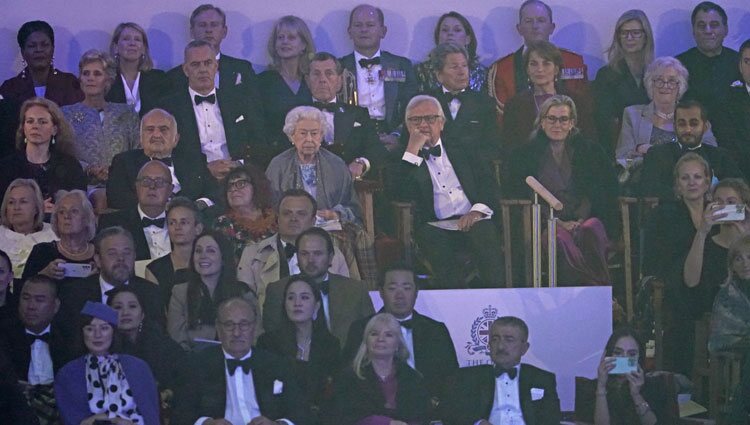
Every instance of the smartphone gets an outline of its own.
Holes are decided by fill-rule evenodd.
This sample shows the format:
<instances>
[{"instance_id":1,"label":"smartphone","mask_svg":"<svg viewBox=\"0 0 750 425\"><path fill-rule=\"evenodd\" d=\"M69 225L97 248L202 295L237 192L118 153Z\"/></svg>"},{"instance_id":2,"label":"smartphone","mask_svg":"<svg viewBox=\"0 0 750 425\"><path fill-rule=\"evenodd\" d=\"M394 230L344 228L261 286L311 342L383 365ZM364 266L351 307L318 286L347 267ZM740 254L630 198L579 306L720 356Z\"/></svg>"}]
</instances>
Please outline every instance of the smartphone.
<instances>
[{"instance_id":1,"label":"smartphone","mask_svg":"<svg viewBox=\"0 0 750 425\"><path fill-rule=\"evenodd\" d=\"M64 277L70 277L83 278L87 277L91 274L92 270L91 264L79 263L63 263L59 265L64 271Z\"/></svg>"},{"instance_id":2,"label":"smartphone","mask_svg":"<svg viewBox=\"0 0 750 425\"><path fill-rule=\"evenodd\" d=\"M744 204L730 204L722 207L714 212L715 214L722 213L726 213L726 216L715 221L723 222L744 221L745 217L745 209L746 209Z\"/></svg>"},{"instance_id":3,"label":"smartphone","mask_svg":"<svg viewBox=\"0 0 750 425\"><path fill-rule=\"evenodd\" d=\"M615 367L608 374L627 374L634 371L637 371L638 367L637 361L637 357L615 357Z\"/></svg>"}]
</instances>

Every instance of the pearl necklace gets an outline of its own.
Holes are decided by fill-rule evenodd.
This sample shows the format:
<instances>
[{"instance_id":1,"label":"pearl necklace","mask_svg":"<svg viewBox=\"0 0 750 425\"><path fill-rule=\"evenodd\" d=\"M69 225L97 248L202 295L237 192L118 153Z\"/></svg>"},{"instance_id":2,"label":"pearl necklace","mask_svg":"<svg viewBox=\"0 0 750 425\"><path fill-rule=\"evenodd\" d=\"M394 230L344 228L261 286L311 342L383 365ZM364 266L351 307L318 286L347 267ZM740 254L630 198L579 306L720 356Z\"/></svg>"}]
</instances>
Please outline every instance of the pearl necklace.
<instances>
[{"instance_id":1,"label":"pearl necklace","mask_svg":"<svg viewBox=\"0 0 750 425\"><path fill-rule=\"evenodd\" d=\"M674 117L674 112L670 113L664 113L657 110L655 110L655 114L660 118L664 119L665 120L672 120Z\"/></svg>"}]
</instances>

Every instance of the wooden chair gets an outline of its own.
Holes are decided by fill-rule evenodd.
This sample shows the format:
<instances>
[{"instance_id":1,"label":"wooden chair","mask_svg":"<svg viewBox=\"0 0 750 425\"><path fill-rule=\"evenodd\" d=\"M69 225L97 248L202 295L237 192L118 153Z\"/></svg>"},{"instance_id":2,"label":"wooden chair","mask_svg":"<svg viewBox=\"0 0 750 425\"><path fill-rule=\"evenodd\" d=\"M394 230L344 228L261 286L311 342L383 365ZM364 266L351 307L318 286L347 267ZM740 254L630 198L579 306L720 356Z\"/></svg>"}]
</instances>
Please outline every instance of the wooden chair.
<instances>
[{"instance_id":1,"label":"wooden chair","mask_svg":"<svg viewBox=\"0 0 750 425\"><path fill-rule=\"evenodd\" d=\"M729 406L734 390L740 382L741 373L744 357L742 353L731 351L710 353L709 394L709 411L716 418L719 425L725 424Z\"/></svg>"},{"instance_id":2,"label":"wooden chair","mask_svg":"<svg viewBox=\"0 0 750 425\"><path fill-rule=\"evenodd\" d=\"M354 187L359 199L363 215L363 222L365 229L374 241L376 233L375 231L374 208L374 195L375 193L383 190L383 185L379 180L358 179L354 179Z\"/></svg>"},{"instance_id":3,"label":"wooden chair","mask_svg":"<svg viewBox=\"0 0 750 425\"><path fill-rule=\"evenodd\" d=\"M693 399L700 403L705 403L710 401L710 379L711 371L710 358L708 350L708 341L710 330L711 317L710 313L703 314L705 315L695 322L695 334L693 358L693 366L691 375L691 379L694 385ZM710 411L712 414L716 412Z\"/></svg>"}]
</instances>

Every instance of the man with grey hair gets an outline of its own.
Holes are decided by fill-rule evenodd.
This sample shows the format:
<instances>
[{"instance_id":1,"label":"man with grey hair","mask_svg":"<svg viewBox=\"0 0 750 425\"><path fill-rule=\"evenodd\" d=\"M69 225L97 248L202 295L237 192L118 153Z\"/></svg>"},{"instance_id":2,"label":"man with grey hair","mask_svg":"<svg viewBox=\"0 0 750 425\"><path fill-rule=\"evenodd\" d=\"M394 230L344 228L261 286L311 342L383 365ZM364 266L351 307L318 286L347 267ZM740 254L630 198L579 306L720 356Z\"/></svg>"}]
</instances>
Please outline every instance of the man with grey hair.
<instances>
[{"instance_id":1,"label":"man with grey hair","mask_svg":"<svg viewBox=\"0 0 750 425\"><path fill-rule=\"evenodd\" d=\"M216 188L213 180L202 158L191 158L183 156L173 156L173 152L179 141L180 136L177 130L177 124L175 118L165 110L156 108L142 116L140 128L140 143L143 149L134 149L117 154L113 159L109 172L110 178L107 182L107 191L108 207L116 209L124 209L137 203L136 188L136 181L139 170L150 160L157 160L164 163L169 169L172 177L173 195L184 196L192 200L214 196Z\"/></svg>"},{"instance_id":2,"label":"man with grey hair","mask_svg":"<svg viewBox=\"0 0 750 425\"><path fill-rule=\"evenodd\" d=\"M491 219L499 204L499 190L485 160L479 158L477 150L463 146L459 148L449 140L443 140L442 133L446 119L439 101L432 96L419 95L412 98L406 108L406 124L409 132L408 145L402 157L403 172L400 197L416 204L415 219L415 235L421 251L433 267L432 286L440 288L455 288L465 286L463 265L455 253L468 251L479 270L479 283L473 286L499 287L503 281L503 260L500 250L498 227ZM435 226L430 222L441 222L441 227Z\"/></svg>"},{"instance_id":3,"label":"man with grey hair","mask_svg":"<svg viewBox=\"0 0 750 425\"><path fill-rule=\"evenodd\" d=\"M168 111L176 118L180 142L174 149L174 155L192 159L205 157L209 171L216 180L222 180L230 170L240 165L248 158L263 166L257 152L266 141L265 124L262 118L262 110L257 96L251 96L244 90L225 89L217 90L215 83L215 77L218 67L215 48L210 42L199 40L193 40L185 48L182 69L188 81L187 87L178 87L169 95L157 102L159 107Z\"/></svg>"},{"instance_id":4,"label":"man with grey hair","mask_svg":"<svg viewBox=\"0 0 750 425\"><path fill-rule=\"evenodd\" d=\"M210 43L216 52L215 58L218 63L218 71L214 79L215 87L220 88L249 88L252 84L256 75L250 62L246 60L237 58L221 53L221 42L226 38L228 31L225 12L220 8L211 4L202 4L194 9L190 17L190 35L193 40L201 40ZM187 81L180 65L168 71L167 76L175 87L185 88Z\"/></svg>"},{"instance_id":5,"label":"man with grey hair","mask_svg":"<svg viewBox=\"0 0 750 425\"><path fill-rule=\"evenodd\" d=\"M155 259L163 256L171 252L171 245L165 221L166 213L166 205L172 193L172 179L170 170L163 162L156 160L150 160L140 170L135 181L138 203L121 210L101 216L99 220L99 229L103 229L113 226L121 226L130 232L134 240L136 260Z\"/></svg>"}]
</instances>

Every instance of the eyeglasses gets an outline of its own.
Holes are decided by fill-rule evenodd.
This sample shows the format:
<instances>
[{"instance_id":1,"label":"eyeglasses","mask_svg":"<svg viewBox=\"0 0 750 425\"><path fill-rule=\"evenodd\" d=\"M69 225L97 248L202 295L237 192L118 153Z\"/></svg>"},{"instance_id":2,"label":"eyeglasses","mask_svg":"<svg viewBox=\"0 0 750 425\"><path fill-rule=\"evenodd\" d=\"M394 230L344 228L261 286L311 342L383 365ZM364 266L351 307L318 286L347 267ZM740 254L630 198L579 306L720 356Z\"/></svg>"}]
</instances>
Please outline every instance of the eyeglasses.
<instances>
[{"instance_id":1,"label":"eyeglasses","mask_svg":"<svg viewBox=\"0 0 750 425\"><path fill-rule=\"evenodd\" d=\"M679 87L680 85L680 81L672 79L666 80L659 78L653 78L653 83L656 88L662 88L666 87L670 89L674 89Z\"/></svg>"},{"instance_id":2,"label":"eyeglasses","mask_svg":"<svg viewBox=\"0 0 750 425\"><path fill-rule=\"evenodd\" d=\"M230 321L226 321L222 322L218 322L224 332L233 332L238 327L240 331L245 332L251 329L254 325L254 323L249 321L234 322Z\"/></svg>"},{"instance_id":3,"label":"eyeglasses","mask_svg":"<svg viewBox=\"0 0 750 425\"><path fill-rule=\"evenodd\" d=\"M636 29L632 30L620 30L619 32L619 36L626 39L629 38L638 39L642 38L645 32L641 29Z\"/></svg>"},{"instance_id":4,"label":"eyeglasses","mask_svg":"<svg viewBox=\"0 0 750 425\"><path fill-rule=\"evenodd\" d=\"M247 179L237 179L239 180L235 180L228 183L228 189L229 191L236 190L240 190L250 185L250 181Z\"/></svg>"},{"instance_id":5,"label":"eyeglasses","mask_svg":"<svg viewBox=\"0 0 750 425\"><path fill-rule=\"evenodd\" d=\"M156 188L160 189L165 187L171 183L167 180L162 178L157 178L143 177L136 180L137 184L145 188Z\"/></svg>"},{"instance_id":6,"label":"eyeglasses","mask_svg":"<svg viewBox=\"0 0 750 425\"><path fill-rule=\"evenodd\" d=\"M560 116L560 117L549 115L544 115L544 120L551 125L557 124L558 122L563 125L568 124L571 120L572 119L568 116Z\"/></svg>"},{"instance_id":7,"label":"eyeglasses","mask_svg":"<svg viewBox=\"0 0 750 425\"><path fill-rule=\"evenodd\" d=\"M434 124L437 120L441 118L441 116L439 115L427 115L423 116L412 116L407 118L407 121L412 124L417 125L421 124L423 121L429 124Z\"/></svg>"}]
</instances>

